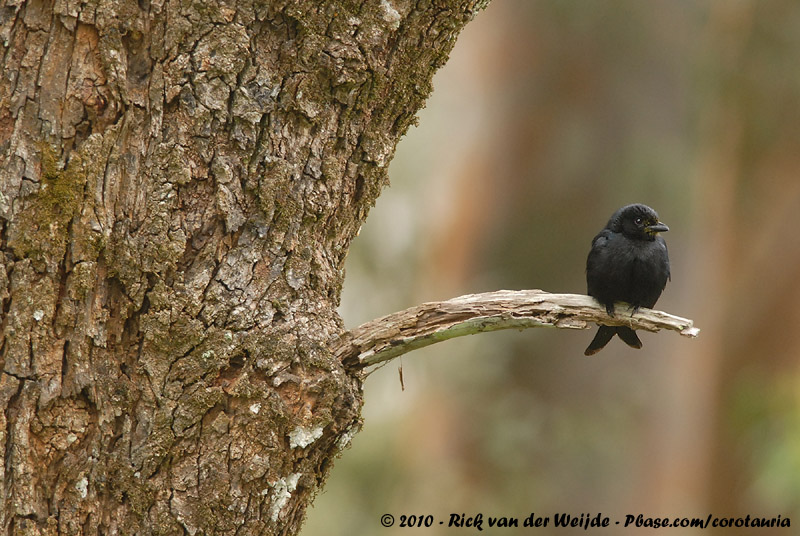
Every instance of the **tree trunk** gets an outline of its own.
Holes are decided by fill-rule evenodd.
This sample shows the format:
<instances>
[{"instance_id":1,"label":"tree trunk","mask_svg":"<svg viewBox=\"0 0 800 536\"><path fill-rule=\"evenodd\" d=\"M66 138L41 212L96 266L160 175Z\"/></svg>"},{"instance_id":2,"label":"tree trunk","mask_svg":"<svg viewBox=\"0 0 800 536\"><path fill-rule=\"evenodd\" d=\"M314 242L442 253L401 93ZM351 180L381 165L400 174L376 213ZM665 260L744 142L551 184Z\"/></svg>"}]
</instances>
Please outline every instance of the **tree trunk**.
<instances>
[{"instance_id":1,"label":"tree trunk","mask_svg":"<svg viewBox=\"0 0 800 536\"><path fill-rule=\"evenodd\" d=\"M486 0L249 1L6 0L0 10L1 71L0 96L0 279L1 320L0 449L3 490L0 524L8 534L295 534L310 501L360 424L361 376L334 358L326 343L344 331L337 313L346 252L387 179L386 169L399 140L430 92L433 72L444 63L458 33Z\"/></svg>"}]
</instances>

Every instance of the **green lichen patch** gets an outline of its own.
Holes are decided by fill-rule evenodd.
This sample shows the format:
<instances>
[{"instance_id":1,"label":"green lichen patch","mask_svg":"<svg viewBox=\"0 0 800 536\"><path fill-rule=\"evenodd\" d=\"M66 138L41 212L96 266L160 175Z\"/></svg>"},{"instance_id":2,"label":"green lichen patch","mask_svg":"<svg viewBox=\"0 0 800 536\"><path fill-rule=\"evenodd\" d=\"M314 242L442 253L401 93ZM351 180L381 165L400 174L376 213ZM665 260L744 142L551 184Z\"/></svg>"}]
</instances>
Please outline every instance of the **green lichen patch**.
<instances>
[{"instance_id":1,"label":"green lichen patch","mask_svg":"<svg viewBox=\"0 0 800 536\"><path fill-rule=\"evenodd\" d=\"M105 246L105 242L99 231L93 228L81 217L81 213L90 215L94 200L85 194L87 183L104 172L105 160L102 156L107 150L108 140L99 135L92 135L81 145L80 150L70 153L68 163L63 168L59 165L57 150L44 142L40 144L39 164L40 172L38 189L32 194L15 200L15 216L9 224L9 246L17 257L30 259L38 272L53 271L64 258L68 247L73 262L96 260Z\"/></svg>"},{"instance_id":2,"label":"green lichen patch","mask_svg":"<svg viewBox=\"0 0 800 536\"><path fill-rule=\"evenodd\" d=\"M64 256L69 237L69 224L80 208L86 181L85 167L81 155L75 155L65 169L59 170L55 149L43 143L40 156L41 168L41 182L37 192L23 201L24 207L19 213L19 217L9 225L9 245L18 258L30 258L38 272L58 264Z\"/></svg>"},{"instance_id":3,"label":"green lichen patch","mask_svg":"<svg viewBox=\"0 0 800 536\"><path fill-rule=\"evenodd\" d=\"M146 513L153 503L155 492L148 484L147 480L140 477L133 468L121 461L121 458L111 458L106 469L105 481L109 487L108 491L115 497L118 502L130 504L131 510L134 514L140 516Z\"/></svg>"}]
</instances>

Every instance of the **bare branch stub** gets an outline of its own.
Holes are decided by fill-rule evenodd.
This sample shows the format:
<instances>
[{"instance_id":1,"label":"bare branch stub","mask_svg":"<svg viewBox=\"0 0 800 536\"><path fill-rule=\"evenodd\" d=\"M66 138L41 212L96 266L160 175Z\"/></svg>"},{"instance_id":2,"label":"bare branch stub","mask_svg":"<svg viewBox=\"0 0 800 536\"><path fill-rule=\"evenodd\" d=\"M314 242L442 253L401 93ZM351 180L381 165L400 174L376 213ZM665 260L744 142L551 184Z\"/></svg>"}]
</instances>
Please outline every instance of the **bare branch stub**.
<instances>
[{"instance_id":1,"label":"bare branch stub","mask_svg":"<svg viewBox=\"0 0 800 536\"><path fill-rule=\"evenodd\" d=\"M552 294L539 290L501 291L464 295L447 301L426 303L373 320L347 332L331 343L332 350L348 367L360 369L387 361L412 350L455 337L489 331L538 327L553 327L567 329L587 329L593 324L622 325L654 332L664 329L676 331L687 337L696 337L699 332L691 320L659 311L641 308L635 315L619 313L612 317L590 296L575 294ZM623 307L617 309L621 312L627 310Z\"/></svg>"}]
</instances>

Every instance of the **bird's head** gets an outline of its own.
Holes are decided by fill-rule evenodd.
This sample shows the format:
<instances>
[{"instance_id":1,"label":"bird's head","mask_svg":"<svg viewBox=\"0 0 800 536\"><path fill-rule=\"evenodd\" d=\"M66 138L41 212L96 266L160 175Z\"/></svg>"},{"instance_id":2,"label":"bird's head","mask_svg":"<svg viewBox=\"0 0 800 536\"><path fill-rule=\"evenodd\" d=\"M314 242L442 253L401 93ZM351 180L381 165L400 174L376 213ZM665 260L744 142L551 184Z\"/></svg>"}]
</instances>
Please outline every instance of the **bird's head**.
<instances>
[{"instance_id":1,"label":"bird's head","mask_svg":"<svg viewBox=\"0 0 800 536\"><path fill-rule=\"evenodd\" d=\"M620 208L612 217L606 227L613 231L621 233L629 238L643 240L654 240L659 233L668 231L669 229L666 225L659 221L658 214L651 208L642 204L633 204Z\"/></svg>"}]
</instances>

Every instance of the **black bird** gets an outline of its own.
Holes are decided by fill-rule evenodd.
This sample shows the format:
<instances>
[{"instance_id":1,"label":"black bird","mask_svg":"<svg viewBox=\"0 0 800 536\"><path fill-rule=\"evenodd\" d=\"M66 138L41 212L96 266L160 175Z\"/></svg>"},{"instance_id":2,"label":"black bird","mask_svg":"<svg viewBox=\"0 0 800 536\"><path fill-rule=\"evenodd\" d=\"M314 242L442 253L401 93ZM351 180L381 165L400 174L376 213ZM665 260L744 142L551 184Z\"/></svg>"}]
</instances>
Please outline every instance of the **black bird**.
<instances>
[{"instance_id":1,"label":"black bird","mask_svg":"<svg viewBox=\"0 0 800 536\"><path fill-rule=\"evenodd\" d=\"M614 213L603 230L594 237L587 261L586 270L588 293L604 305L609 315L614 316L614 302L626 302L631 306L633 315L640 307L653 308L670 278L670 268L666 243L658 233L669 231L668 227L659 221L657 213L651 208L642 204L631 204L621 208ZM599 352L616 333L625 343L634 348L641 348L642 343L633 329L624 326L614 327L601 325L592 341L585 351L586 356Z\"/></svg>"}]
</instances>

